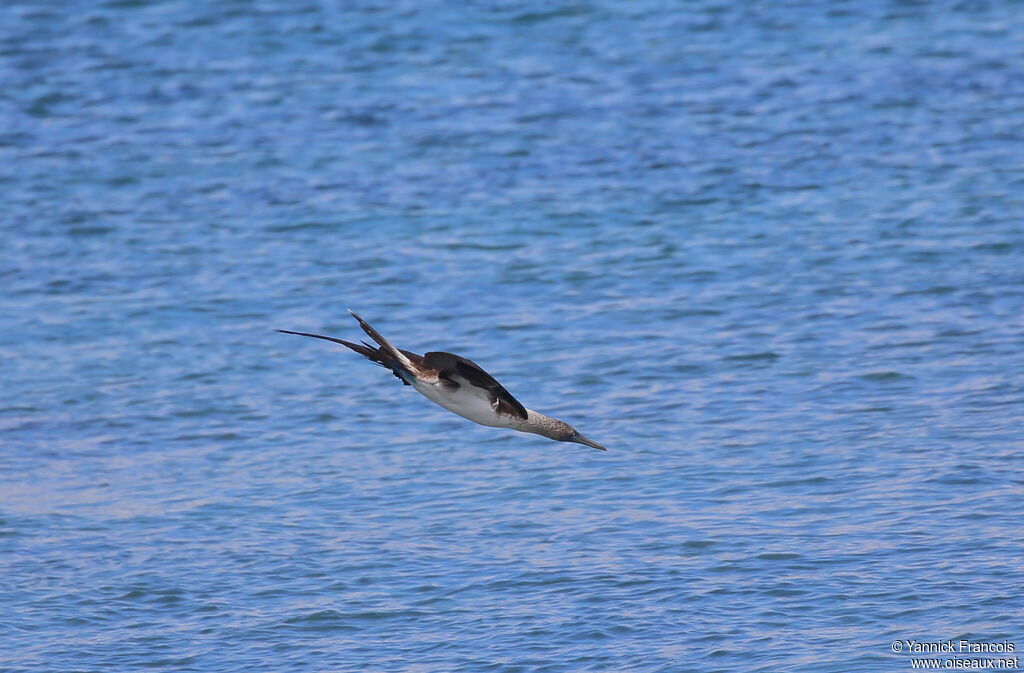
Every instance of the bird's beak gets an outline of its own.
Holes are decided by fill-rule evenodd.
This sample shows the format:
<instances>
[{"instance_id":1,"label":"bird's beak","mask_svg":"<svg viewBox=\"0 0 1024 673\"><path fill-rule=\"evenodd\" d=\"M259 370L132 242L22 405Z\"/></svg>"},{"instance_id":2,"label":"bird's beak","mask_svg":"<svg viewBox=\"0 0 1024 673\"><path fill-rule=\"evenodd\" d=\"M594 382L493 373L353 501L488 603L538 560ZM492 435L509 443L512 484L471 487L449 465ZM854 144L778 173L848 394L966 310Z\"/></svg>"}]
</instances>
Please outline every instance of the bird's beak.
<instances>
[{"instance_id":1,"label":"bird's beak","mask_svg":"<svg viewBox=\"0 0 1024 673\"><path fill-rule=\"evenodd\" d=\"M569 441L582 444L598 450L604 451L608 450L606 448L577 432Z\"/></svg>"}]
</instances>

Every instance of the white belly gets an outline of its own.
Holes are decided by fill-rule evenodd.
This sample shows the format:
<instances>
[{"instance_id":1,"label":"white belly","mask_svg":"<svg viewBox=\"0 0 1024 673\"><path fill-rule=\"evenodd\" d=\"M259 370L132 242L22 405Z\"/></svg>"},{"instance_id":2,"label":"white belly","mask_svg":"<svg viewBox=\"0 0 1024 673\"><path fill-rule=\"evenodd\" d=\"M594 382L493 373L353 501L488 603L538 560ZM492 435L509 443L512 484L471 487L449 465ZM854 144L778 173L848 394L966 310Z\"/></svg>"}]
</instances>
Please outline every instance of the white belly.
<instances>
[{"instance_id":1,"label":"white belly","mask_svg":"<svg viewBox=\"0 0 1024 673\"><path fill-rule=\"evenodd\" d=\"M464 382L456 390L449 390L437 384L415 380L411 383L417 391L438 405L460 416L482 425L496 427L510 427L492 407L487 393Z\"/></svg>"}]
</instances>

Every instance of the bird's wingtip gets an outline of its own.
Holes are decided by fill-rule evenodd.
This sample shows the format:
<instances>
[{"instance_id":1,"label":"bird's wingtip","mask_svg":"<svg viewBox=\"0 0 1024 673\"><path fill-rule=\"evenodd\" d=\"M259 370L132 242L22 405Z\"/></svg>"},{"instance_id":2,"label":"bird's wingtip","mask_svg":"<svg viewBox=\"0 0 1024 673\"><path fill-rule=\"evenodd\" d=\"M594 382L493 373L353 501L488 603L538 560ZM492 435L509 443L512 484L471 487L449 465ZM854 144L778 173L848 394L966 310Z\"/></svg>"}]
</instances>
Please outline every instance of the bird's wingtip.
<instances>
[{"instance_id":1,"label":"bird's wingtip","mask_svg":"<svg viewBox=\"0 0 1024 673\"><path fill-rule=\"evenodd\" d=\"M354 311L350 309L346 309L350 315L354 318L365 331L372 330L372 327L358 314Z\"/></svg>"}]
</instances>

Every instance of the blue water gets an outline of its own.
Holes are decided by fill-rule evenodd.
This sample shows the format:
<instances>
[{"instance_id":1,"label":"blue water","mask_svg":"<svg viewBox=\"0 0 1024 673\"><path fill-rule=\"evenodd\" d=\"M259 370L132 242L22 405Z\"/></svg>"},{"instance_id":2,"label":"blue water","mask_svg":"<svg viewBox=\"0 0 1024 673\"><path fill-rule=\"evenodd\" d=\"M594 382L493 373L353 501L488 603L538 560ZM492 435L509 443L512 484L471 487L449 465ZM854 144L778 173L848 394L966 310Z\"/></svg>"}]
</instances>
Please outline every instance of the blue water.
<instances>
[{"instance_id":1,"label":"blue water","mask_svg":"<svg viewBox=\"0 0 1024 673\"><path fill-rule=\"evenodd\" d=\"M13 672L550 671L911 671L910 655L890 650L896 639L1009 641L1024 650L1024 457L1024 6L1019 2L578 2L566 3L6 1L0 9L0 666ZM527 406L566 420L610 449L607 453L469 423L434 406L385 372L332 344L274 333L275 327L360 338L344 308L356 309L403 349L457 351L486 367Z\"/></svg>"}]
</instances>

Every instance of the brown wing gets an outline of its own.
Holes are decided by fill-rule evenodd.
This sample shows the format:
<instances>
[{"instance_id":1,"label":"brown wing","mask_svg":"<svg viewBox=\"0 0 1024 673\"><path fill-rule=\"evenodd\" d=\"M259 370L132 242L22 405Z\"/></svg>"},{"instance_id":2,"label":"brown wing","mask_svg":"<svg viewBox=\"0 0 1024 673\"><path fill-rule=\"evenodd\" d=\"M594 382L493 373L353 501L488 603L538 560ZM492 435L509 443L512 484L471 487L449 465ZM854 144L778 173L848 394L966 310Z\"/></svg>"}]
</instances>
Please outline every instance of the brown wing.
<instances>
[{"instance_id":1,"label":"brown wing","mask_svg":"<svg viewBox=\"0 0 1024 673\"><path fill-rule=\"evenodd\" d=\"M327 336L279 329L274 331L283 333L304 336L329 341L343 345L378 365L392 370L393 374L406 385L410 385L400 373L400 366L394 359L387 350L382 347L377 347L363 341L360 345L345 340ZM408 351L399 350L410 362L417 363L420 359L419 355Z\"/></svg>"},{"instance_id":2,"label":"brown wing","mask_svg":"<svg viewBox=\"0 0 1024 673\"><path fill-rule=\"evenodd\" d=\"M459 375L472 385L479 387L488 391L492 404L496 405L498 411L524 419L528 419L528 413L524 406L517 400L497 381L477 364L460 356L444 352L428 352L423 357L422 364L426 367L437 369L439 378L450 380L451 373Z\"/></svg>"}]
</instances>

